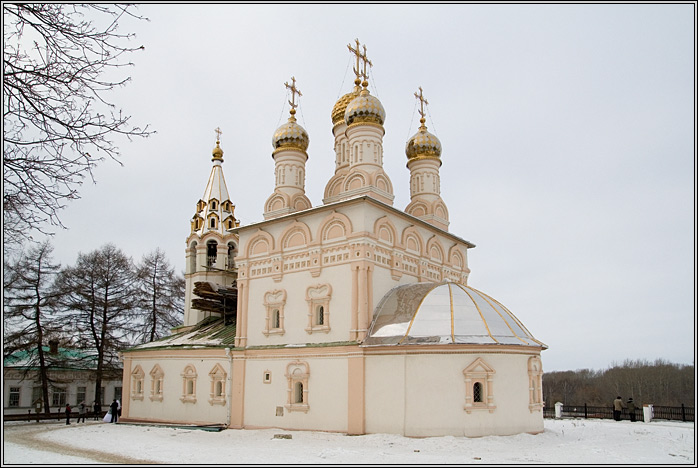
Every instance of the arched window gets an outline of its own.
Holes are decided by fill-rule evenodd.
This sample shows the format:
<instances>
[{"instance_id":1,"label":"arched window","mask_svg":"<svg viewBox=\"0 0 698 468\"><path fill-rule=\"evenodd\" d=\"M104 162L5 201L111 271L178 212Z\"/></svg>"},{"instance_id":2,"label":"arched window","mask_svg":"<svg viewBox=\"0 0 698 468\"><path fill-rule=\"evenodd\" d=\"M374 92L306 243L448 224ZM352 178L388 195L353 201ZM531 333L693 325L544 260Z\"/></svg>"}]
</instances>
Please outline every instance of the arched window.
<instances>
[{"instance_id":1,"label":"arched window","mask_svg":"<svg viewBox=\"0 0 698 468\"><path fill-rule=\"evenodd\" d=\"M298 404L302 404L304 403L303 382L301 381L296 381L294 387L294 398L293 403Z\"/></svg>"},{"instance_id":2,"label":"arched window","mask_svg":"<svg viewBox=\"0 0 698 468\"><path fill-rule=\"evenodd\" d=\"M180 399L182 402L187 403L187 402L194 403L196 402L196 384L197 374L196 370L193 365L189 365L185 367L183 374L181 374L183 381L182 380L183 386L182 395Z\"/></svg>"},{"instance_id":3,"label":"arched window","mask_svg":"<svg viewBox=\"0 0 698 468\"><path fill-rule=\"evenodd\" d=\"M542 382L542 377L543 373L541 359L537 356L531 356L528 361L529 391L529 409L531 412L538 411L542 411L543 407Z\"/></svg>"},{"instance_id":4,"label":"arched window","mask_svg":"<svg viewBox=\"0 0 698 468\"><path fill-rule=\"evenodd\" d=\"M151 382L151 386L150 401L163 401L163 385L164 373L159 365L156 364L150 372Z\"/></svg>"},{"instance_id":5,"label":"arched window","mask_svg":"<svg viewBox=\"0 0 698 468\"><path fill-rule=\"evenodd\" d=\"M317 310L315 324L316 326L320 326L324 325L324 307L321 305L317 307Z\"/></svg>"},{"instance_id":6,"label":"arched window","mask_svg":"<svg viewBox=\"0 0 698 468\"><path fill-rule=\"evenodd\" d=\"M212 405L226 405L225 393L227 374L220 364L216 364L209 373L210 381L210 390L209 403Z\"/></svg>"},{"instance_id":7,"label":"arched window","mask_svg":"<svg viewBox=\"0 0 698 468\"><path fill-rule=\"evenodd\" d=\"M140 365L137 365L133 371L131 375L132 384L131 391L131 399L136 400L143 400L143 388L144 378L145 374Z\"/></svg>"},{"instance_id":8,"label":"arched window","mask_svg":"<svg viewBox=\"0 0 698 468\"><path fill-rule=\"evenodd\" d=\"M496 409L493 384L495 371L492 367L481 358L477 358L468 366L463 371L465 379L465 401L464 410L469 413L475 410L485 410L491 413Z\"/></svg>"},{"instance_id":9,"label":"arched window","mask_svg":"<svg viewBox=\"0 0 698 468\"><path fill-rule=\"evenodd\" d=\"M288 382L288 397L286 407L288 411L307 412L309 409L309 388L308 384L309 378L309 367L306 361L294 361L288 364L286 375Z\"/></svg>"},{"instance_id":10,"label":"arched window","mask_svg":"<svg viewBox=\"0 0 698 468\"><path fill-rule=\"evenodd\" d=\"M482 383L478 382L475 382L473 386L473 402L476 403L481 403L483 402L482 391Z\"/></svg>"},{"instance_id":11,"label":"arched window","mask_svg":"<svg viewBox=\"0 0 698 468\"><path fill-rule=\"evenodd\" d=\"M306 300L309 306L308 317L308 325L305 330L310 334L318 332L330 333L330 305L332 290L330 284L319 284L317 285L308 287L306 291Z\"/></svg>"},{"instance_id":12,"label":"arched window","mask_svg":"<svg viewBox=\"0 0 698 468\"><path fill-rule=\"evenodd\" d=\"M217 241L212 240L207 243L207 266L211 267L215 265L217 256Z\"/></svg>"},{"instance_id":13,"label":"arched window","mask_svg":"<svg viewBox=\"0 0 698 468\"><path fill-rule=\"evenodd\" d=\"M263 332L265 336L274 335L283 335L285 331L284 328L284 308L286 300L286 294L285 290L273 290L264 294L264 305L266 309L266 324Z\"/></svg>"},{"instance_id":14,"label":"arched window","mask_svg":"<svg viewBox=\"0 0 698 468\"><path fill-rule=\"evenodd\" d=\"M216 219L215 217L211 217L210 220L210 228L216 228Z\"/></svg>"}]
</instances>

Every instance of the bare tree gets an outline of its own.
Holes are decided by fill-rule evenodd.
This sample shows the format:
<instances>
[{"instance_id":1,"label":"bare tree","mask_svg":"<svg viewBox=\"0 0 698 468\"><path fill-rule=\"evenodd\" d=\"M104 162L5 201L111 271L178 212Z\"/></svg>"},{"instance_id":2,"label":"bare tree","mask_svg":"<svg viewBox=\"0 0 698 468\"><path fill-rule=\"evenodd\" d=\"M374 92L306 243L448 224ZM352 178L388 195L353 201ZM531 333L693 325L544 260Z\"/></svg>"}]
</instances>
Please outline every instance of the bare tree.
<instances>
[{"instance_id":1,"label":"bare tree","mask_svg":"<svg viewBox=\"0 0 698 468\"><path fill-rule=\"evenodd\" d=\"M137 340L142 343L150 342L168 335L171 328L182 324L184 308L184 298L185 282L183 276L176 275L169 263L164 252L158 248L156 250L144 256L137 268L137 272L139 291L139 306L141 313L141 324Z\"/></svg>"},{"instance_id":2,"label":"bare tree","mask_svg":"<svg viewBox=\"0 0 698 468\"><path fill-rule=\"evenodd\" d=\"M49 387L52 383L48 369L57 364L56 360L58 356L47 353L44 347L49 340L60 336L63 328L55 319L55 310L56 292L52 286L61 266L52 262L53 248L47 240L30 248L27 253L23 253L14 261L4 264L5 275L3 279L4 301L4 357L10 362L20 359L25 370L25 377L35 377L34 369L38 369L38 375L41 386L42 400L45 414L49 414Z\"/></svg>"},{"instance_id":3,"label":"bare tree","mask_svg":"<svg viewBox=\"0 0 698 468\"><path fill-rule=\"evenodd\" d=\"M38 233L52 234L52 227L64 227L58 214L69 200L79 198L78 189L87 173L93 180L92 171L105 155L120 163L118 147L114 140L118 137L145 137L154 132L131 124L131 118L106 99L109 91L124 85L131 79L113 71L133 64L124 60L126 55L144 47L126 45L135 35L118 33L119 22L125 18L146 19L134 14L134 5L113 5L101 4L83 5L59 3L17 4L3 3L3 134L4 140L3 163L4 183L3 206L5 247L16 245Z\"/></svg>"},{"instance_id":4,"label":"bare tree","mask_svg":"<svg viewBox=\"0 0 698 468\"><path fill-rule=\"evenodd\" d=\"M96 382L95 399L102 402L101 385L103 375L118 366L118 351L132 344L133 330L133 318L137 305L136 277L131 259L113 245L108 244L88 254L79 254L75 266L64 269L57 279L57 287L61 292L60 303L76 327L76 335L81 347L92 350L96 353Z\"/></svg>"}]
</instances>

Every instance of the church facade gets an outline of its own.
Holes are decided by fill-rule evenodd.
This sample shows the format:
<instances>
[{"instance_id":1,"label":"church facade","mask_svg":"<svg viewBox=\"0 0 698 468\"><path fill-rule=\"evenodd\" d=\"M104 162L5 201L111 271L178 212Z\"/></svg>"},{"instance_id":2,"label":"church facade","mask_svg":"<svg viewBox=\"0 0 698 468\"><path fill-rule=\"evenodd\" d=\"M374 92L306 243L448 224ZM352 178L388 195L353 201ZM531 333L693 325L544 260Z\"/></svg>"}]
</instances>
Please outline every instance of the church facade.
<instances>
[{"instance_id":1,"label":"church facade","mask_svg":"<svg viewBox=\"0 0 698 468\"><path fill-rule=\"evenodd\" d=\"M183 324L167 338L124 351L123 421L224 426L231 428L270 428L333 431L351 434L392 433L413 436L477 436L543 432L541 351L545 348L508 309L491 297L469 286L468 250L475 245L449 232L449 212L440 194L441 143L425 126L424 97L419 88L421 127L406 145L411 201L404 211L393 206L393 186L383 167L384 107L368 90L367 56L358 41L348 49L356 56L354 88L335 103L331 113L336 158L335 171L326 184L322 205L313 206L304 191L309 135L295 120L296 96L301 95L292 79L290 119L274 132L275 187L264 204L264 221L242 226L237 222L222 172L223 154L219 139L213 152L211 175L191 221L191 233L186 242L186 310Z\"/></svg>"}]
</instances>

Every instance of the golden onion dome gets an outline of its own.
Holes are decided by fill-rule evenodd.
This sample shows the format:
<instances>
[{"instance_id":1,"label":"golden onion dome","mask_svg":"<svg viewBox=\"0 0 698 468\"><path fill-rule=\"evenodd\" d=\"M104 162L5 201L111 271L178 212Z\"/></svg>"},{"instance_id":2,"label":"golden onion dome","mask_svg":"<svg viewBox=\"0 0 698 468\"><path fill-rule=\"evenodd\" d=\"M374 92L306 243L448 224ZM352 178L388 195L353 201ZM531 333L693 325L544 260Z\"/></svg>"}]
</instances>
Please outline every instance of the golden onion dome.
<instances>
[{"instance_id":1,"label":"golden onion dome","mask_svg":"<svg viewBox=\"0 0 698 468\"><path fill-rule=\"evenodd\" d=\"M345 112L348 105L354 98L358 97L360 93L359 89L355 88L352 91L344 95L338 99L332 110L331 116L333 125L336 125L344 120Z\"/></svg>"},{"instance_id":2,"label":"golden onion dome","mask_svg":"<svg viewBox=\"0 0 698 468\"><path fill-rule=\"evenodd\" d=\"M409 160L420 158L430 158L439 159L442 151L441 143L437 137L429 132L424 124L425 120L423 117L420 121L421 125L418 132L408 140L405 149L406 154Z\"/></svg>"},{"instance_id":3,"label":"golden onion dome","mask_svg":"<svg viewBox=\"0 0 698 468\"><path fill-rule=\"evenodd\" d=\"M212 157L213 155L212 161L220 160L221 162L223 159L223 151L220 147L220 141L216 141L216 146L213 150L212 153Z\"/></svg>"},{"instance_id":4,"label":"golden onion dome","mask_svg":"<svg viewBox=\"0 0 698 468\"><path fill-rule=\"evenodd\" d=\"M384 124L386 113L380 101L369 93L367 88L364 88L359 95L348 104L345 113L344 118L347 125L354 123L376 123L380 125Z\"/></svg>"},{"instance_id":5,"label":"golden onion dome","mask_svg":"<svg viewBox=\"0 0 698 468\"><path fill-rule=\"evenodd\" d=\"M309 145L309 137L305 129L297 123L293 114L295 114L295 109L291 109L291 116L286 123L280 126L274 133L272 140L272 144L274 149L286 148L291 149L298 149L304 152L306 151Z\"/></svg>"}]
</instances>

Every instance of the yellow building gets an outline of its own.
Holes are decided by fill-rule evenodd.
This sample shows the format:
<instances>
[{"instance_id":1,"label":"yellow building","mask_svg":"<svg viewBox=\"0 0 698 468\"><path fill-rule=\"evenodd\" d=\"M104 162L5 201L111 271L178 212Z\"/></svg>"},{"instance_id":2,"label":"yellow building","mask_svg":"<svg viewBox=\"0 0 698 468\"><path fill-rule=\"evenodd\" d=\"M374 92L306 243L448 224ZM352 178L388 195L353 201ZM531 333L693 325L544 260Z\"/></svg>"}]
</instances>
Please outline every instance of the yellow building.
<instances>
[{"instance_id":1,"label":"yellow building","mask_svg":"<svg viewBox=\"0 0 698 468\"><path fill-rule=\"evenodd\" d=\"M335 172L327 182L322 205L313 206L304 191L309 135L295 120L295 97L301 93L292 79L290 119L272 134L276 186L264 204L264 221L240 227L222 174L223 154L219 139L213 152L213 168L203 196L197 203L186 248L186 310L183 324L170 337L124 351L123 421L225 426L232 428L271 428L334 431L351 434L392 433L413 436L475 436L541 432L543 428L541 351L546 348L501 303L468 285L468 250L475 245L449 232L449 212L440 195L441 142L425 126L424 96L419 88L421 127L406 144L407 167L410 171L410 204L403 210L393 206L393 186L383 167L384 107L368 90L366 47L361 51L359 41L348 47L356 58L354 88L335 103L331 113L336 159Z\"/></svg>"}]
</instances>

